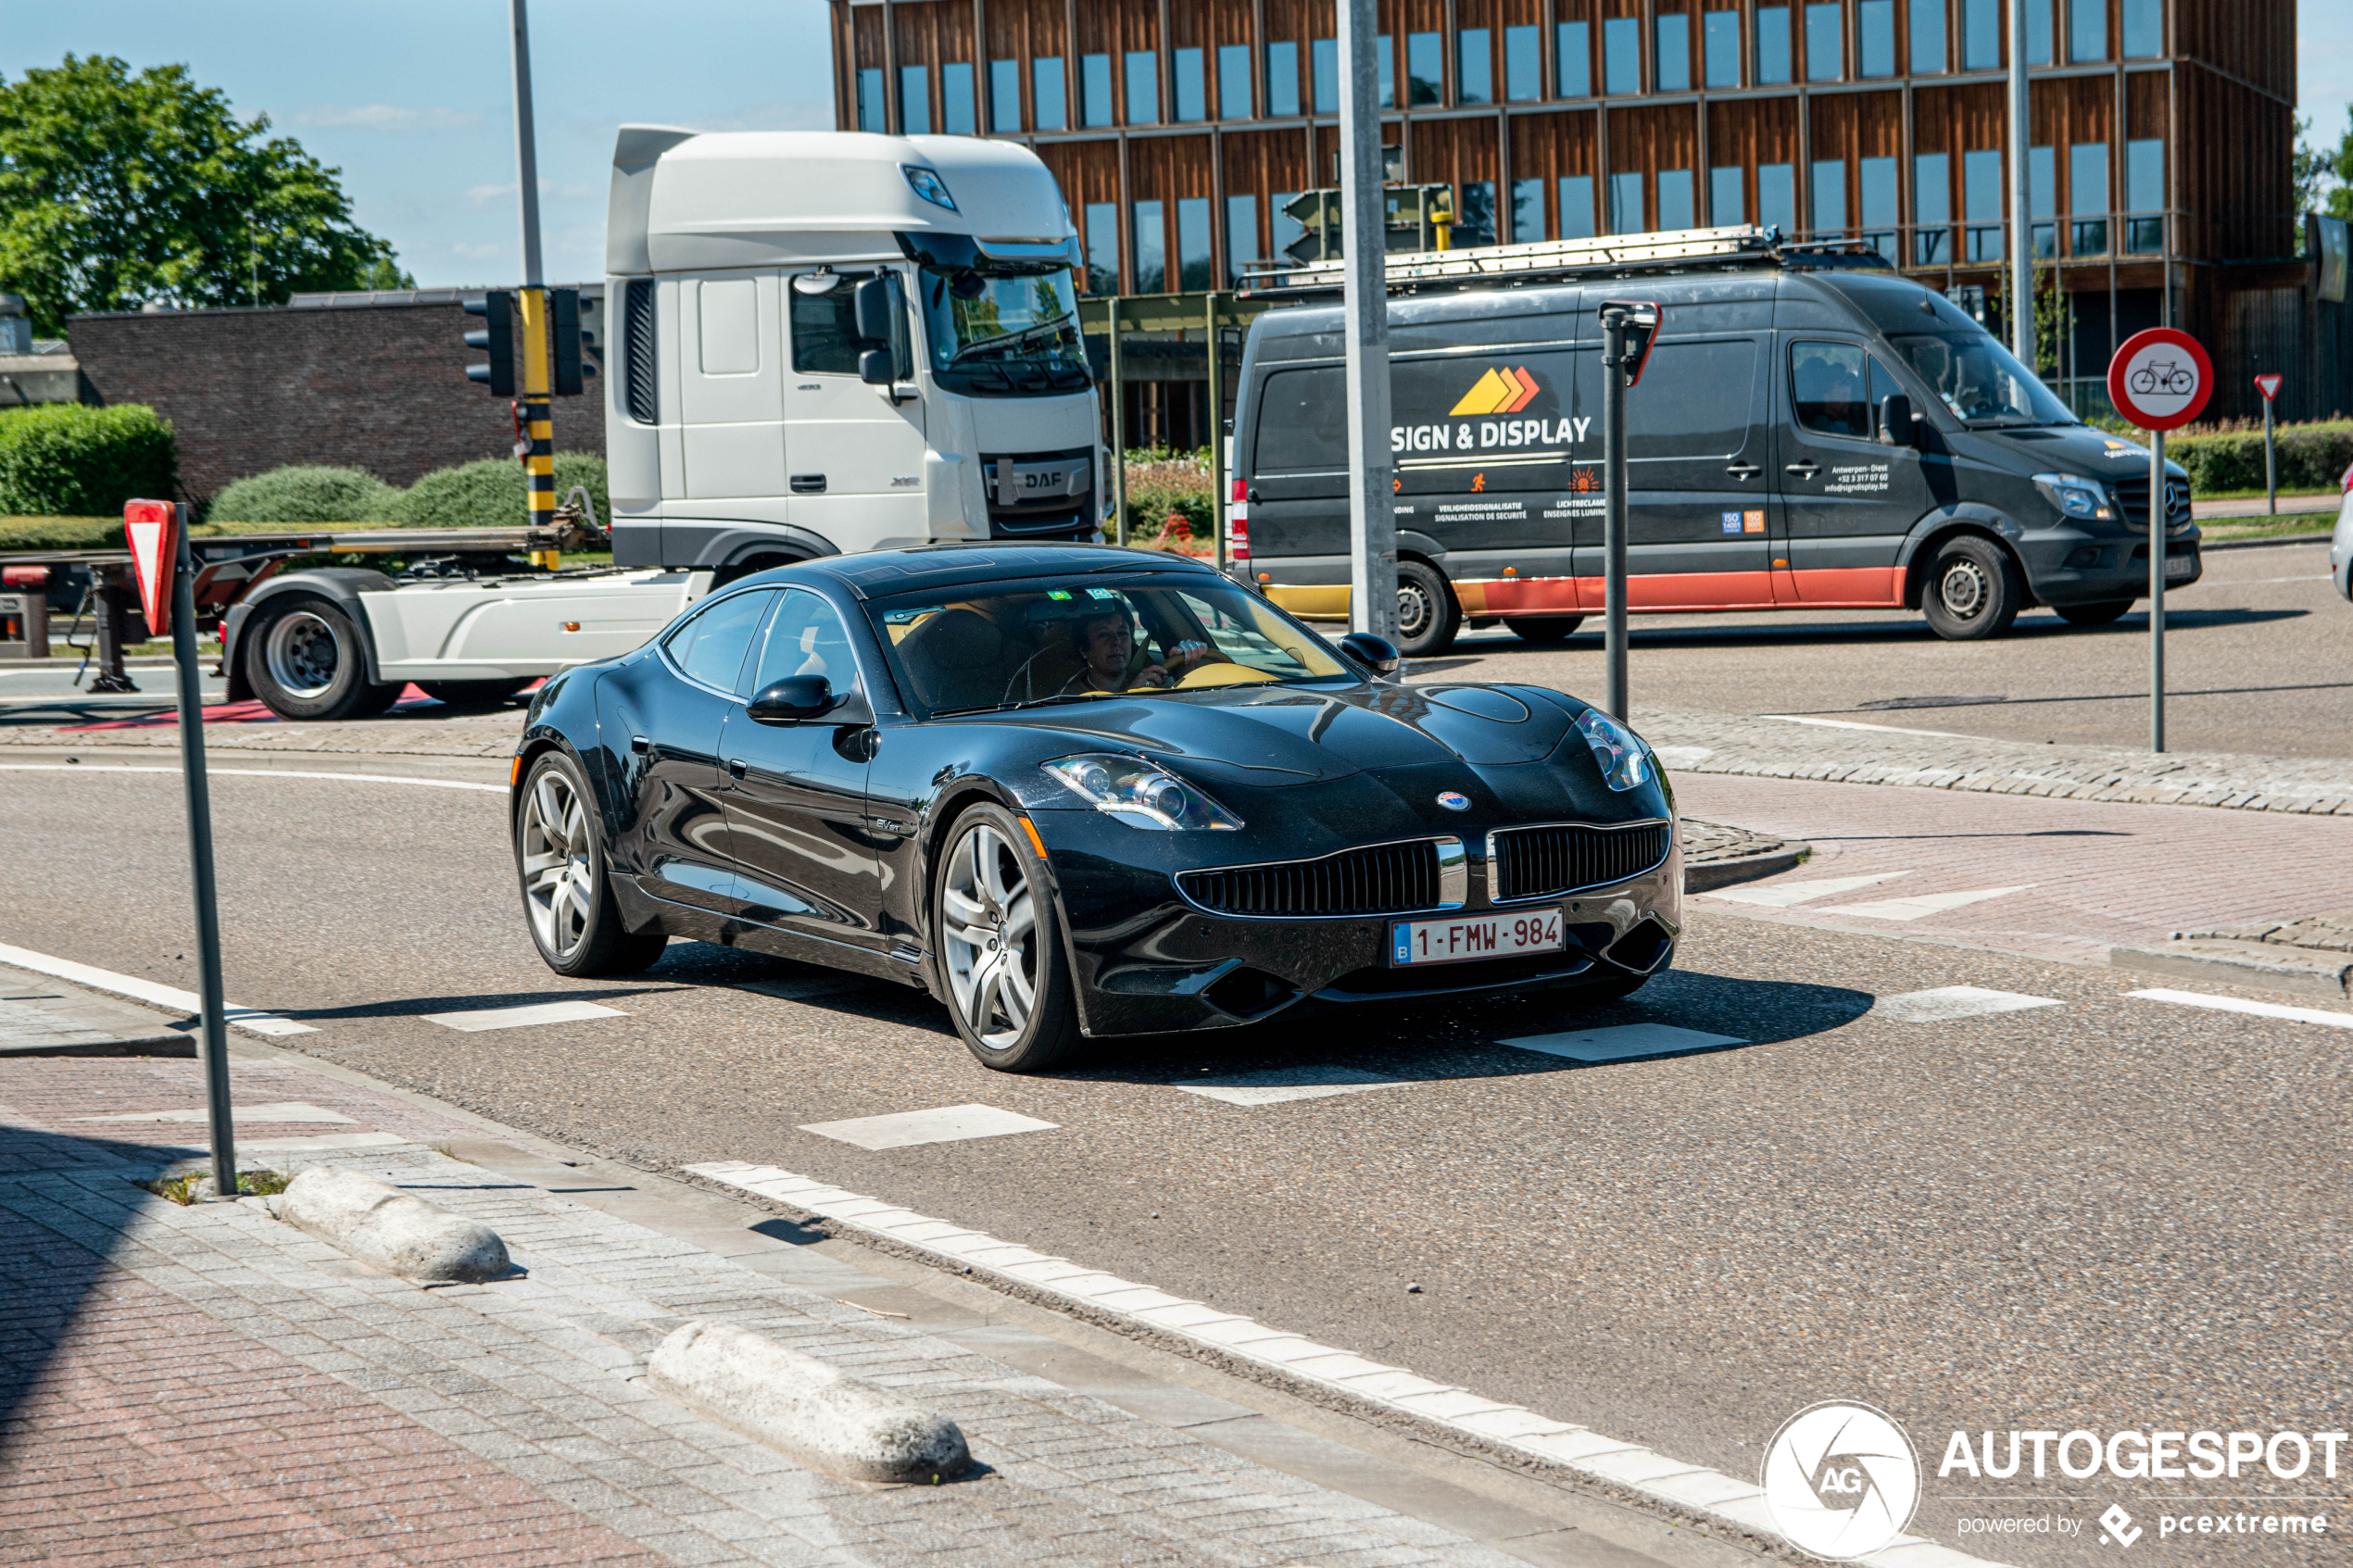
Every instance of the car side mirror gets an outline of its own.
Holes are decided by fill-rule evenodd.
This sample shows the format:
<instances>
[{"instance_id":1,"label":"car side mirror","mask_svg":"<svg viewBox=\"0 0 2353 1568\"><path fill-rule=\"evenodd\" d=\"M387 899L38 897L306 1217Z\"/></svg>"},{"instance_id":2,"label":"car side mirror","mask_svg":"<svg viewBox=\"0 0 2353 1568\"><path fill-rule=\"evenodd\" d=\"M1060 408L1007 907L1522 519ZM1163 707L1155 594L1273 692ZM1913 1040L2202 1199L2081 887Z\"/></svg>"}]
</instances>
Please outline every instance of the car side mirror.
<instances>
[{"instance_id":1,"label":"car side mirror","mask_svg":"<svg viewBox=\"0 0 2353 1568\"><path fill-rule=\"evenodd\" d=\"M874 277L860 282L853 291L853 311L855 327L860 337L868 342L889 344L894 338L895 300L887 277Z\"/></svg>"},{"instance_id":2,"label":"car side mirror","mask_svg":"<svg viewBox=\"0 0 2353 1568\"><path fill-rule=\"evenodd\" d=\"M747 706L748 716L756 722L771 725L788 725L818 717L835 706L835 696L828 681L823 675L807 674L784 677L761 689Z\"/></svg>"},{"instance_id":3,"label":"car side mirror","mask_svg":"<svg viewBox=\"0 0 2353 1568\"><path fill-rule=\"evenodd\" d=\"M1879 440L1881 444L1902 446L1915 446L1918 443L1914 414L1908 395L1895 394L1881 397L1879 408Z\"/></svg>"},{"instance_id":4,"label":"car side mirror","mask_svg":"<svg viewBox=\"0 0 2353 1568\"><path fill-rule=\"evenodd\" d=\"M887 347L863 350L859 357L859 373L861 381L866 384L887 387L894 383L893 355Z\"/></svg>"},{"instance_id":5,"label":"car side mirror","mask_svg":"<svg viewBox=\"0 0 2353 1568\"><path fill-rule=\"evenodd\" d=\"M1386 639L1370 633L1350 633L1341 638L1339 645L1340 651L1354 662L1378 675L1393 676L1400 669L1401 656L1395 646Z\"/></svg>"}]
</instances>

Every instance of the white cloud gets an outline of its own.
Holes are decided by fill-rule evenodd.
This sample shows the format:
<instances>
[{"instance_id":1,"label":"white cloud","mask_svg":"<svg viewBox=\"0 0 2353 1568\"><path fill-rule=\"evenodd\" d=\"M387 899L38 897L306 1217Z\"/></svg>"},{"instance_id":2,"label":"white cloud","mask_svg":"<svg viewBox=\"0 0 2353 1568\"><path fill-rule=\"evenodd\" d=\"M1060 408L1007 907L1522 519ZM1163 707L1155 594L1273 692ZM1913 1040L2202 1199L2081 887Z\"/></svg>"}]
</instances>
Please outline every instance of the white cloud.
<instances>
[{"instance_id":1,"label":"white cloud","mask_svg":"<svg viewBox=\"0 0 2353 1568\"><path fill-rule=\"evenodd\" d=\"M485 123L480 115L443 107L413 108L377 104L356 106L315 106L299 110L293 118L296 125L314 129L348 129L399 132L476 129Z\"/></svg>"},{"instance_id":2,"label":"white cloud","mask_svg":"<svg viewBox=\"0 0 2353 1568\"><path fill-rule=\"evenodd\" d=\"M495 201L509 201L514 199L518 188L514 182L478 185L468 188L462 198L468 206L481 207Z\"/></svg>"},{"instance_id":3,"label":"white cloud","mask_svg":"<svg viewBox=\"0 0 2353 1568\"><path fill-rule=\"evenodd\" d=\"M448 245L449 253L464 260L492 260L512 265L515 254L515 246L508 244L492 244L479 245L459 243Z\"/></svg>"}]
</instances>

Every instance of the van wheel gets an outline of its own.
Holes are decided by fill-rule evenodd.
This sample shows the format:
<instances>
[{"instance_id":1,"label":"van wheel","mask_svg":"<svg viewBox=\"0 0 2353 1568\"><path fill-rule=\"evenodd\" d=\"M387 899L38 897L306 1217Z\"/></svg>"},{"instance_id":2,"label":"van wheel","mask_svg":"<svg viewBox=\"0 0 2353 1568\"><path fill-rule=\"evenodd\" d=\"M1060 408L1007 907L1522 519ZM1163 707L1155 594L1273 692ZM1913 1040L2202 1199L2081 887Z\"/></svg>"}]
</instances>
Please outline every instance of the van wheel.
<instances>
[{"instance_id":1,"label":"van wheel","mask_svg":"<svg viewBox=\"0 0 2353 1568\"><path fill-rule=\"evenodd\" d=\"M427 696L451 707L488 707L503 702L531 684L531 677L511 679L420 683L420 689Z\"/></svg>"},{"instance_id":2,"label":"van wheel","mask_svg":"<svg viewBox=\"0 0 2353 1568\"><path fill-rule=\"evenodd\" d=\"M1417 559L1401 559L1398 568L1398 623L1396 643L1401 654L1411 659L1434 656L1448 647L1455 639L1461 621L1461 608L1449 581L1434 568Z\"/></svg>"},{"instance_id":3,"label":"van wheel","mask_svg":"<svg viewBox=\"0 0 2353 1568\"><path fill-rule=\"evenodd\" d=\"M2015 562L2006 550L1981 536L1960 534L1942 546L1931 563L1922 596L1924 613L1932 630L1944 640L1979 640L2000 635L2009 629L2026 598L2025 584Z\"/></svg>"},{"instance_id":4,"label":"van wheel","mask_svg":"<svg viewBox=\"0 0 2353 1568\"><path fill-rule=\"evenodd\" d=\"M2131 609L2134 601L2130 599L2112 600L2055 607L2061 618L2076 626L2094 626L2109 624L2120 619Z\"/></svg>"},{"instance_id":5,"label":"van wheel","mask_svg":"<svg viewBox=\"0 0 2353 1568\"><path fill-rule=\"evenodd\" d=\"M1582 616L1549 616L1545 617L1505 617L1503 623L1521 641L1539 646L1554 646L1565 641L1581 626Z\"/></svg>"},{"instance_id":6,"label":"van wheel","mask_svg":"<svg viewBox=\"0 0 2353 1568\"><path fill-rule=\"evenodd\" d=\"M283 719L328 721L372 717L389 709L403 688L403 683L374 684L368 680L362 631L346 611L321 595L291 594L270 601L241 640L247 681L259 701Z\"/></svg>"}]
</instances>

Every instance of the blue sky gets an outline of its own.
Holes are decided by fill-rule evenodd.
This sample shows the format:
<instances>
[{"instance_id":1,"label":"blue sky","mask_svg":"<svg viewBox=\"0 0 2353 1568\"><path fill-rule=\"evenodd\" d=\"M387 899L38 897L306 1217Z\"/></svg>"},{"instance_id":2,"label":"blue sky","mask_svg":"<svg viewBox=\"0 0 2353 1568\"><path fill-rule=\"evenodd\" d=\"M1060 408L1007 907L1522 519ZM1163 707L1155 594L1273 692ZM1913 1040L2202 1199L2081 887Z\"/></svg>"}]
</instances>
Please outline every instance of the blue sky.
<instances>
[{"instance_id":1,"label":"blue sky","mask_svg":"<svg viewBox=\"0 0 2353 1568\"><path fill-rule=\"evenodd\" d=\"M402 261L424 285L511 282L519 275L506 0L344 0L333 6L270 0L191 5L185 0L77 0L72 6L14 6L0 36L0 74L57 63L67 52L120 55L135 67L185 61L201 83L224 89L241 113L262 112L343 174L359 222L394 242ZM551 282L601 277L605 192L614 127L625 121L673 123L706 130L831 127L830 44L823 0L539 0L532 14L546 266ZM2353 5L2342 0L2299 0L2300 108L2332 142L2345 130L2353 85Z\"/></svg>"}]
</instances>

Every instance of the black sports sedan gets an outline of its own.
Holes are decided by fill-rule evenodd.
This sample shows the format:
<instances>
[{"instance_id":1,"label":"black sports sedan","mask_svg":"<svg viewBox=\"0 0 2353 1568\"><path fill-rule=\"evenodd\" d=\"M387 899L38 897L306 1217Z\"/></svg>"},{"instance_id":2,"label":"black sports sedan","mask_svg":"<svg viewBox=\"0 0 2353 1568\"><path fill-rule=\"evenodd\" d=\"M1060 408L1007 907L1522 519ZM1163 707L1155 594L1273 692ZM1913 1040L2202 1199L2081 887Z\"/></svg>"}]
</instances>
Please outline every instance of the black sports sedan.
<instances>
[{"instance_id":1,"label":"black sports sedan","mask_svg":"<svg viewBox=\"0 0 2353 1568\"><path fill-rule=\"evenodd\" d=\"M1542 686L1396 684L1396 652L1377 637L1324 638L1211 568L1174 556L1092 546L903 549L806 561L727 583L635 652L560 674L535 694L515 769L511 826L529 929L549 966L578 977L648 967L671 936L733 945L902 981L937 996L978 1060L1003 1071L1038 1071L1078 1038L1211 1028L1261 1021L1285 1010L1559 985L1619 997L1669 964L1680 918L1681 863L1669 788L1646 744L1600 710Z\"/></svg>"}]
</instances>

